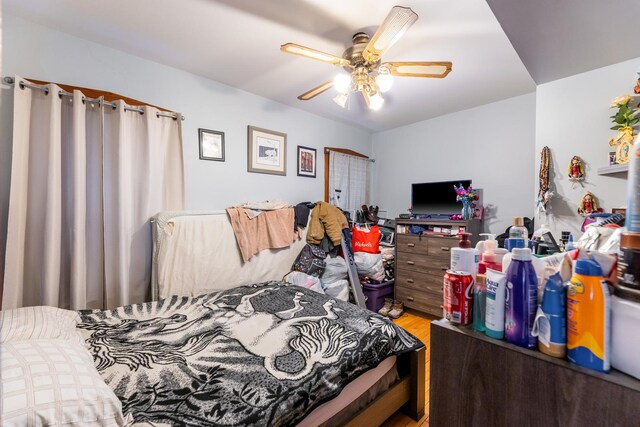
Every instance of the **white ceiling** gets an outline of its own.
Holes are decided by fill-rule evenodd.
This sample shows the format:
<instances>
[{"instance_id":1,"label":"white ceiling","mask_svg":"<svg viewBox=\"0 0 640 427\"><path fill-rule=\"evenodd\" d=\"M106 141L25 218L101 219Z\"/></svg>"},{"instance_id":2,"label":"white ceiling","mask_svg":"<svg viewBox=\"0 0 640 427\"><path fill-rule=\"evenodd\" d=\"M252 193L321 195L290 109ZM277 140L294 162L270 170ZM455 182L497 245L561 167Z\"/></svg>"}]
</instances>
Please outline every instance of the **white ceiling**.
<instances>
[{"instance_id":1,"label":"white ceiling","mask_svg":"<svg viewBox=\"0 0 640 427\"><path fill-rule=\"evenodd\" d=\"M368 111L359 96L352 99L349 110L343 110L332 101L333 90L308 101L296 100L298 95L334 76L340 70L331 65L279 52L280 45L287 42L297 43L340 56L356 31L366 30L372 34L398 0L135 0L88 1L84 0L4 0L4 11L55 29L199 75L323 116L375 131L384 130L534 91L535 84L485 0L406 0L398 4L411 7L420 18L382 58L387 61L453 61L453 70L446 79L397 78L380 111Z\"/></svg>"},{"instance_id":2,"label":"white ceiling","mask_svg":"<svg viewBox=\"0 0 640 427\"><path fill-rule=\"evenodd\" d=\"M538 84L555 80L623 61L640 57L640 51L638 19L640 18L640 0L634 0L504 0L486 0L492 9L528 70Z\"/></svg>"}]
</instances>

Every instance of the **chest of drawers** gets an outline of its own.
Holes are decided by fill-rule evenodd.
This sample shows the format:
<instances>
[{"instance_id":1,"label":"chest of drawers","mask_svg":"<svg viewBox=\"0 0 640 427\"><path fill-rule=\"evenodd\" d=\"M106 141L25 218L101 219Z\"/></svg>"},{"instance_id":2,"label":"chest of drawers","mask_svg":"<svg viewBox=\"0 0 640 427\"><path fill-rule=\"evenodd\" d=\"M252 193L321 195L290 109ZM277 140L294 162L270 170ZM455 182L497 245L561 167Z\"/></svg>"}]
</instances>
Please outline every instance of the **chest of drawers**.
<instances>
[{"instance_id":1,"label":"chest of drawers","mask_svg":"<svg viewBox=\"0 0 640 427\"><path fill-rule=\"evenodd\" d=\"M454 237L397 233L396 242L395 277L395 299L404 303L405 307L411 308L438 317L442 317L443 285L443 277L450 264L450 249L458 245L459 239ZM396 219L397 230L406 225L421 225L426 228L429 222ZM447 223L457 228L460 223L477 236L477 224L469 224L477 221L460 221ZM472 239L474 244L477 239Z\"/></svg>"}]
</instances>

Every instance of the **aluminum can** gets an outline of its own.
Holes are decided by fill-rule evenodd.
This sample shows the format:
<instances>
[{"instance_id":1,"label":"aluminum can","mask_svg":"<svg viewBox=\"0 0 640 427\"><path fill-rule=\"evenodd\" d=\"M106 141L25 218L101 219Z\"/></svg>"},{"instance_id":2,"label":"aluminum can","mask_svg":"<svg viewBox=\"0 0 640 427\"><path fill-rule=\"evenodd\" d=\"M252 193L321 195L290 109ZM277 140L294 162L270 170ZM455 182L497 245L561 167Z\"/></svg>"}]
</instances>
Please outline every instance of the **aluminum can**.
<instances>
[{"instance_id":1,"label":"aluminum can","mask_svg":"<svg viewBox=\"0 0 640 427\"><path fill-rule=\"evenodd\" d=\"M451 322L460 325L469 325L472 321L473 289L474 280L471 274L463 271L447 270L444 279L443 295L444 299L443 304L444 317Z\"/></svg>"}]
</instances>

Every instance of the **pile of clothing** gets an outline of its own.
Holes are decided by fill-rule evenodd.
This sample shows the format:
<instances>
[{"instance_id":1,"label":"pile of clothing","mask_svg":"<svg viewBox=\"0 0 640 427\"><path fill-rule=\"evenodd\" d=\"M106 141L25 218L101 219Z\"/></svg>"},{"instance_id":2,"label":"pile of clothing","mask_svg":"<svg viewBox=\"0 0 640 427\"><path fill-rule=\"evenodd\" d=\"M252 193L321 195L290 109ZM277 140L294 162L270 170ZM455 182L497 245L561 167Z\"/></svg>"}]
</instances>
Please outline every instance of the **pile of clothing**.
<instances>
[{"instance_id":1,"label":"pile of clothing","mask_svg":"<svg viewBox=\"0 0 640 427\"><path fill-rule=\"evenodd\" d=\"M343 230L348 228L348 222L344 213L338 208L325 202L317 202L313 208L307 234L307 244L302 250L293 264L291 272L283 279L290 283L310 289L345 301L349 300L349 285L346 261L337 254L341 244Z\"/></svg>"}]
</instances>

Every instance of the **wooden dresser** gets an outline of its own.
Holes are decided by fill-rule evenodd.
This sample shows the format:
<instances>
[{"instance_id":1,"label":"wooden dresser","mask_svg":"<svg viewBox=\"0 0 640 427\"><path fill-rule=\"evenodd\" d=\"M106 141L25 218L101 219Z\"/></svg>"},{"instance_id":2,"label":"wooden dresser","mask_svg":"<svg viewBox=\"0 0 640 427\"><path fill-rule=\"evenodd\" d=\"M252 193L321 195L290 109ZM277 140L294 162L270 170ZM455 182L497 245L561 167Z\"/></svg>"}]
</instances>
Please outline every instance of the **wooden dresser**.
<instances>
[{"instance_id":1,"label":"wooden dresser","mask_svg":"<svg viewBox=\"0 0 640 427\"><path fill-rule=\"evenodd\" d=\"M443 229L465 227L466 231L472 233L472 244L478 241L479 221L436 221L426 220L396 219L396 247L395 270L395 299L401 301L407 307L439 317L442 317L443 283L443 277L450 264L450 249L458 245L459 237L435 235L431 233L420 236L406 232L411 225L418 225L428 229Z\"/></svg>"},{"instance_id":2,"label":"wooden dresser","mask_svg":"<svg viewBox=\"0 0 640 427\"><path fill-rule=\"evenodd\" d=\"M447 426L507 427L514 426L640 426L640 381L616 370L606 374L582 368L562 359L553 358L537 351L527 350L500 340L494 340L468 327L458 327L444 320L431 322L430 337L430 399L429 424L434 427Z\"/></svg>"}]
</instances>

